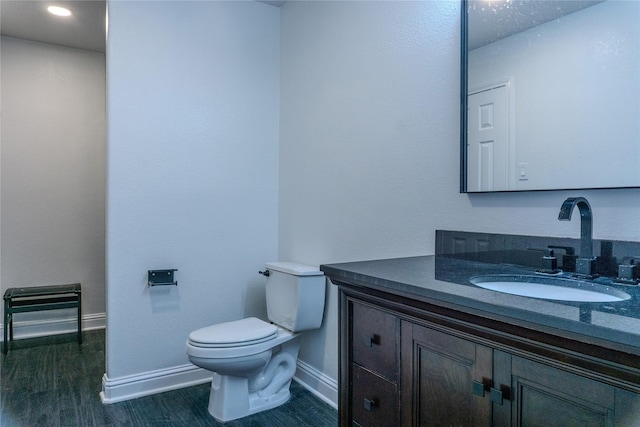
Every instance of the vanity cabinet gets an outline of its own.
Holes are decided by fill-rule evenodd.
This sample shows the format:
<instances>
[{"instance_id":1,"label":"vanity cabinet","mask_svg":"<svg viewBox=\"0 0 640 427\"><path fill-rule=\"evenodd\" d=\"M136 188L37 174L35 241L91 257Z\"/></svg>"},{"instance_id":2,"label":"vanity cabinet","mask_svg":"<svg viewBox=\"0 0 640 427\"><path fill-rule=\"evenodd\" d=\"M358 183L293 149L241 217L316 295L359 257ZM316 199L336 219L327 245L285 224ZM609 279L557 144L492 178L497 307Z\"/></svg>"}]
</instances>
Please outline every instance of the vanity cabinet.
<instances>
[{"instance_id":1,"label":"vanity cabinet","mask_svg":"<svg viewBox=\"0 0 640 427\"><path fill-rule=\"evenodd\" d=\"M543 341L536 342L537 335L525 333L522 337L506 332L513 327L499 328L500 322L495 322L496 330L488 326L491 322L451 309L340 283L340 362L339 413L340 425L377 426L582 426L640 426L640 385L632 381L617 379L612 365L602 364L590 356L580 355L554 347Z\"/></svg>"}]
</instances>

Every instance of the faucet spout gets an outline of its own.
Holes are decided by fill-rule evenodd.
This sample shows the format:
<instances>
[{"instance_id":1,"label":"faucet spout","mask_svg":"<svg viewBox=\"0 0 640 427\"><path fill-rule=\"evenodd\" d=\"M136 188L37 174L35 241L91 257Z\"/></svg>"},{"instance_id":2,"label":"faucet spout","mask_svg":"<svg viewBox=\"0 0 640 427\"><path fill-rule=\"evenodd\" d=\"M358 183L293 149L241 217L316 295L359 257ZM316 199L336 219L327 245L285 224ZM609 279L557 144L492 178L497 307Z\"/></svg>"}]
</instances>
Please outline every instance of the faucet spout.
<instances>
[{"instance_id":1,"label":"faucet spout","mask_svg":"<svg viewBox=\"0 0 640 427\"><path fill-rule=\"evenodd\" d=\"M575 206L579 208L581 220L581 237L580 258L584 260L590 260L593 258L592 217L592 212L589 202L583 197L570 197L565 200L562 205L557 219L569 221ZM586 272L585 270L584 274L592 274L592 271Z\"/></svg>"}]
</instances>

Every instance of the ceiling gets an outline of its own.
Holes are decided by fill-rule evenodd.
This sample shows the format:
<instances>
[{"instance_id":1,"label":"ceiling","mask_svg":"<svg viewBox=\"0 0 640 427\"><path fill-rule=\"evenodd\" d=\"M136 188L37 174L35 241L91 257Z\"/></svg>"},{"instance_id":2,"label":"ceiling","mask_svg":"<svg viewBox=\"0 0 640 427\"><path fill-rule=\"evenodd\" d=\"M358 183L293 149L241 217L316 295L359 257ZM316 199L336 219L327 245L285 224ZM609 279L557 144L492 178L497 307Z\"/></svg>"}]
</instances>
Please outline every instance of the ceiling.
<instances>
[{"instance_id":1,"label":"ceiling","mask_svg":"<svg viewBox=\"0 0 640 427\"><path fill-rule=\"evenodd\" d=\"M471 50L556 19L602 2L602 0L475 0L470 0L468 4L469 40L469 50Z\"/></svg>"},{"instance_id":2,"label":"ceiling","mask_svg":"<svg viewBox=\"0 0 640 427\"><path fill-rule=\"evenodd\" d=\"M105 52L106 26L106 0L73 0L69 1L43 0L0 0L0 33L6 36L63 46L101 52ZM47 12L47 7L51 5L62 6L72 10L73 16L65 18L55 16ZM280 7L286 1L257 0L270 5Z\"/></svg>"},{"instance_id":3,"label":"ceiling","mask_svg":"<svg viewBox=\"0 0 640 427\"><path fill-rule=\"evenodd\" d=\"M0 33L6 36L69 47L101 52L105 52L106 26L106 0L73 0L69 1L41 0L0 0ZM600 2L603 0L562 0L558 1L540 0L475 1L469 2L469 48L473 49L511 34L516 33ZM53 4L71 9L73 16L64 18L55 16L47 12L47 7ZM278 7L286 1L257 0Z\"/></svg>"},{"instance_id":4,"label":"ceiling","mask_svg":"<svg viewBox=\"0 0 640 427\"><path fill-rule=\"evenodd\" d=\"M101 52L105 52L106 26L106 0L74 0L70 1L22 0L0 0L0 34L6 36L81 49ZM62 6L72 10L72 17L58 17L47 12L47 7L51 5Z\"/></svg>"}]
</instances>

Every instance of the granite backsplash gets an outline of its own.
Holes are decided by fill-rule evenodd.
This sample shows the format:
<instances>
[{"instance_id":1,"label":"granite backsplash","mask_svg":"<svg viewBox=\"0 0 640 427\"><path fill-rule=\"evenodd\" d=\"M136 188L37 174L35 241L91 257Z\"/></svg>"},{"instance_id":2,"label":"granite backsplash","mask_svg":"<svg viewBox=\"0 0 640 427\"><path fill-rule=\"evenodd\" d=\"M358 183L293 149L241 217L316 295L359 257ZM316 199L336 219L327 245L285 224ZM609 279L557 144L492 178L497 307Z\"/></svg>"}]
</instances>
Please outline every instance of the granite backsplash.
<instances>
[{"instance_id":1,"label":"granite backsplash","mask_svg":"<svg viewBox=\"0 0 640 427\"><path fill-rule=\"evenodd\" d=\"M506 264L519 265L534 268L546 268L543 256L553 249L559 268L569 272L575 271L575 260L579 256L580 244L580 239L569 238L518 235L440 230L436 230L436 254L464 260L496 264ZM593 246L599 274L609 277L616 277L618 264L633 262L636 265L640 259L640 242L603 240L599 239L593 239Z\"/></svg>"}]
</instances>

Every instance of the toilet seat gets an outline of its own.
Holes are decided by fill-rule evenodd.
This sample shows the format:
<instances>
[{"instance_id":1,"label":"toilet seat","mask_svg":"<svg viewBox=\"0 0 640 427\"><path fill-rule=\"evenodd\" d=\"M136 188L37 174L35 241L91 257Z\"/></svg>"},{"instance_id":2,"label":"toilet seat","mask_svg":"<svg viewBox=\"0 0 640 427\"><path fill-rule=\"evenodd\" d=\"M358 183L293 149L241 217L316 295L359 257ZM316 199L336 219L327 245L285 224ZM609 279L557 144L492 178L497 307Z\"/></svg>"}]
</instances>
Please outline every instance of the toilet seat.
<instances>
[{"instance_id":1,"label":"toilet seat","mask_svg":"<svg viewBox=\"0 0 640 427\"><path fill-rule=\"evenodd\" d=\"M192 332L189 336L189 343L194 346L205 348L225 348L255 345L260 343L274 339L278 333L278 328L274 325L253 317L240 320L217 324L202 328Z\"/></svg>"},{"instance_id":2,"label":"toilet seat","mask_svg":"<svg viewBox=\"0 0 640 427\"><path fill-rule=\"evenodd\" d=\"M238 341L238 335L234 340L233 338L221 339L224 335L220 335L217 339L218 342L208 343L207 333L211 327L206 327L191 333L186 343L188 355L207 359L214 359L235 358L259 354L260 352L270 351L274 348L296 337L298 334L256 319L246 323L247 319L243 319L241 324L246 325L254 325L257 329L247 329L245 338L253 336L252 332L257 335L269 334L261 338L253 339L234 343L224 342L233 340ZM200 342L192 340L192 333L196 335L193 338L206 342ZM220 329L225 329L224 324L214 325L215 326L220 326ZM219 328L213 328L214 333ZM202 332L202 337L200 333L196 334L196 332ZM270 334L269 331L275 331Z\"/></svg>"}]
</instances>

